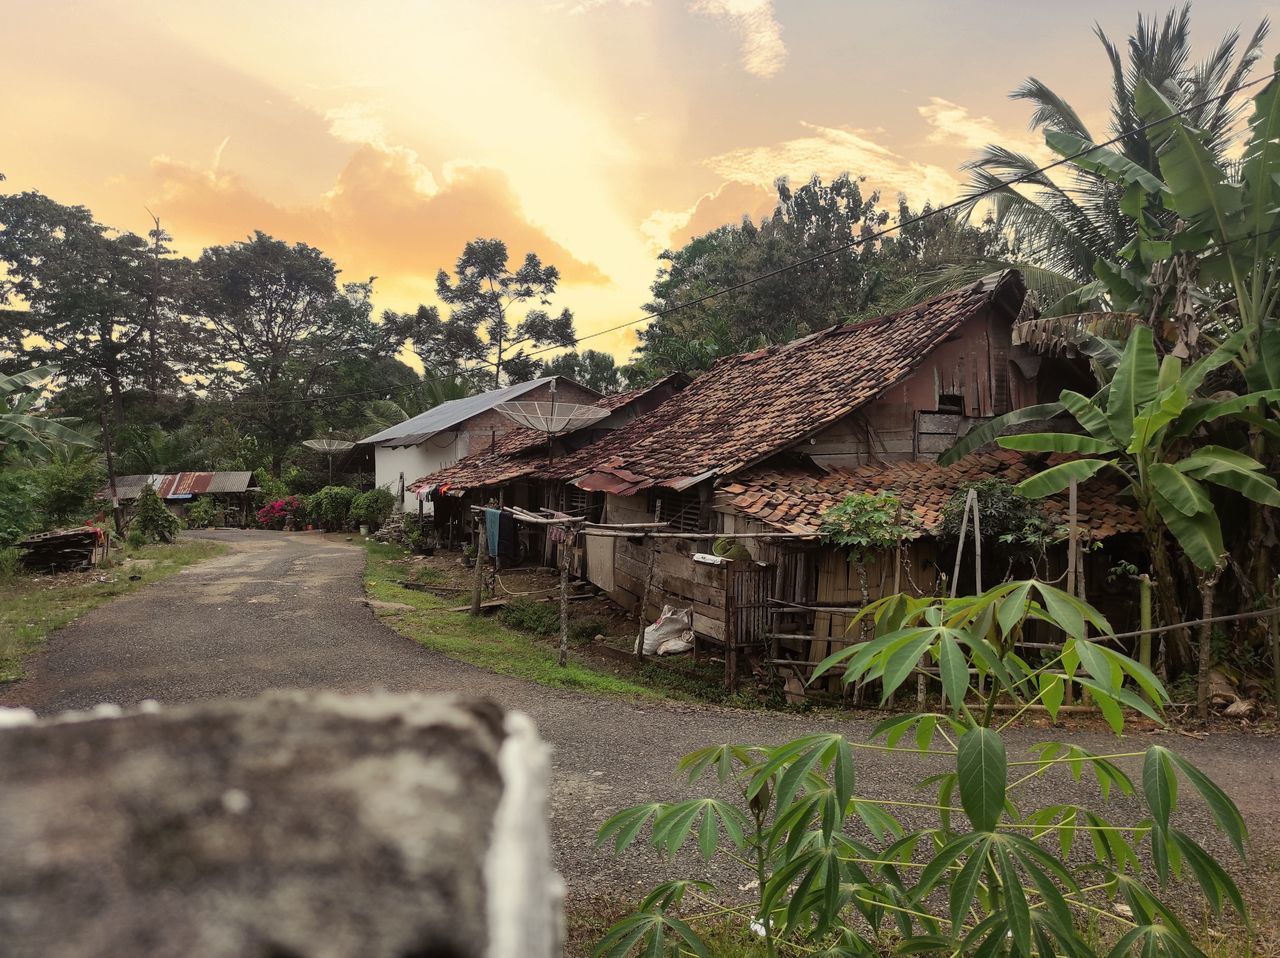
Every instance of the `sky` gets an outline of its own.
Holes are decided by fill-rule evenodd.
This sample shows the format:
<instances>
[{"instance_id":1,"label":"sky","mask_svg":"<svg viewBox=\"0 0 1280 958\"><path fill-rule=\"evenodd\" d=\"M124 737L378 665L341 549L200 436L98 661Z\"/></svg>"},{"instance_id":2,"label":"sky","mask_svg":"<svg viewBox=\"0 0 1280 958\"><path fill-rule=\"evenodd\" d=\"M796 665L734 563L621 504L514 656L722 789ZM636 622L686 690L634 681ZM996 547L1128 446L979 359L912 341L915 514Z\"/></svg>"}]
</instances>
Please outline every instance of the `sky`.
<instances>
[{"instance_id":1,"label":"sky","mask_svg":"<svg viewBox=\"0 0 1280 958\"><path fill-rule=\"evenodd\" d=\"M350 281L375 276L375 308L403 310L434 301L434 274L452 266L467 240L480 236L503 238L516 260L532 249L563 274L557 305L573 309L581 336L639 318L662 251L725 222L769 212L776 177L860 175L891 204L902 191L914 206L951 200L964 179L960 165L990 141L1048 155L1027 128L1029 109L1007 96L1026 76L1037 76L1072 103L1099 139L1105 135L1108 70L1094 24L1119 42L1131 31L1140 8L1108 0L1048 3L1037 0L373 0L358 4L328 0L132 0L0 0L6 54L0 61L5 121L0 127L0 190L40 190L62 202L84 204L110 226L144 233L154 211L183 254L242 239L256 229L326 250ZM1201 0L1193 8L1193 34L1202 50L1236 26L1246 33L1280 6L1255 0ZM625 358L636 341L632 327L582 342ZM1280 49L1279 34L1267 43L1267 62Z\"/></svg>"}]
</instances>

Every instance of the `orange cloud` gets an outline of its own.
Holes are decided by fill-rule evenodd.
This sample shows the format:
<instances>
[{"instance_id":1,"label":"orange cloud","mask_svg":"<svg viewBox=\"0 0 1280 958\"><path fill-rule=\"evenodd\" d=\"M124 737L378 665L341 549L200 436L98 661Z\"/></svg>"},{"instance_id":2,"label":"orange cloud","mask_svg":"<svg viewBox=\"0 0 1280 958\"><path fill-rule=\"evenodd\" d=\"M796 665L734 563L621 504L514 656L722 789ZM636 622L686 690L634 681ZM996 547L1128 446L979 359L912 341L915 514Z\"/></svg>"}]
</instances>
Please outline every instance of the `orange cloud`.
<instances>
[{"instance_id":1,"label":"orange cloud","mask_svg":"<svg viewBox=\"0 0 1280 958\"><path fill-rule=\"evenodd\" d=\"M424 284L440 267L451 268L466 242L478 236L502 237L517 260L530 250L559 268L565 284L604 285L611 281L597 266L578 257L527 218L504 173L490 167L462 162L447 163L439 178L432 176L411 150L367 143L356 147L331 188L313 202L297 206L275 204L258 193L246 179L234 173L203 169L162 156L152 160L156 209L170 231L181 240L197 239L200 244L229 242L258 228L284 239L307 242L328 252L350 276L382 275L394 277L397 287Z\"/></svg>"},{"instance_id":2,"label":"orange cloud","mask_svg":"<svg viewBox=\"0 0 1280 958\"><path fill-rule=\"evenodd\" d=\"M669 247L682 245L689 240L727 224L737 224L745 215L755 221L772 212L778 202L776 190L756 184L729 182L703 195L690 207L684 210L658 210L651 214L641 226L653 252L657 252Z\"/></svg>"}]
</instances>

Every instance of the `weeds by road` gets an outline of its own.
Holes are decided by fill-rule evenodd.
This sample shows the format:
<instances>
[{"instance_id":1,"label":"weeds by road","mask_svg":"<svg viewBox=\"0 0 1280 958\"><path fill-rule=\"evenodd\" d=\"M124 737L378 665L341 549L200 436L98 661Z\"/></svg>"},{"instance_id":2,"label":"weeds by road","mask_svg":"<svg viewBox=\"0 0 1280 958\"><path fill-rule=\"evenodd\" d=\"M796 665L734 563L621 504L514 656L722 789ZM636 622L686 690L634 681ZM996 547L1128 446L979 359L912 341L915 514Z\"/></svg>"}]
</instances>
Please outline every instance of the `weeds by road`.
<instances>
[{"instance_id":1,"label":"weeds by road","mask_svg":"<svg viewBox=\"0 0 1280 958\"><path fill-rule=\"evenodd\" d=\"M376 614L388 626L428 648L462 661L497 673L519 677L550 687L575 689L639 699L699 700L707 690L691 688L688 680L659 668L646 669L634 679L628 675L632 667L623 665L615 672L571 658L568 667L560 668L554 642L511 629L495 617L474 619L466 613L444 611L461 603L459 599L446 600L426 592L406 588L400 584L406 577L405 552L400 547L369 541L365 579L366 592L371 599L413 608L375 608Z\"/></svg>"},{"instance_id":2,"label":"weeds by road","mask_svg":"<svg viewBox=\"0 0 1280 958\"><path fill-rule=\"evenodd\" d=\"M24 658L41 648L50 633L65 626L81 615L115 598L167 577L190 565L226 553L227 547L218 543L198 540L184 540L177 543L150 545L114 552L110 565L84 572L49 575L15 575L0 583L0 683L22 678Z\"/></svg>"}]
</instances>

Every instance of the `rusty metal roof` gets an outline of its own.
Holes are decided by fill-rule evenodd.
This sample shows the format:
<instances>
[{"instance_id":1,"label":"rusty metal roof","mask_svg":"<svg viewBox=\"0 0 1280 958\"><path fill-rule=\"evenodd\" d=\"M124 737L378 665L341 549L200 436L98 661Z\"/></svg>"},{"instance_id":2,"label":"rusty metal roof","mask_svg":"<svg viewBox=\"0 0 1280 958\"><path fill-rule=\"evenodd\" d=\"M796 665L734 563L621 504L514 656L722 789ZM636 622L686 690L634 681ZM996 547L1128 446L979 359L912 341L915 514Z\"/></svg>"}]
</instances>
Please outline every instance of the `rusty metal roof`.
<instances>
[{"instance_id":1,"label":"rusty metal roof","mask_svg":"<svg viewBox=\"0 0 1280 958\"><path fill-rule=\"evenodd\" d=\"M246 492L252 483L252 473L247 471L227 471L223 472L184 472L173 474L130 475L117 477L116 482L117 496L122 500L136 499L147 484L151 485L161 499L183 499L202 494L233 494ZM106 486L98 492L103 499L111 494Z\"/></svg>"}]
</instances>

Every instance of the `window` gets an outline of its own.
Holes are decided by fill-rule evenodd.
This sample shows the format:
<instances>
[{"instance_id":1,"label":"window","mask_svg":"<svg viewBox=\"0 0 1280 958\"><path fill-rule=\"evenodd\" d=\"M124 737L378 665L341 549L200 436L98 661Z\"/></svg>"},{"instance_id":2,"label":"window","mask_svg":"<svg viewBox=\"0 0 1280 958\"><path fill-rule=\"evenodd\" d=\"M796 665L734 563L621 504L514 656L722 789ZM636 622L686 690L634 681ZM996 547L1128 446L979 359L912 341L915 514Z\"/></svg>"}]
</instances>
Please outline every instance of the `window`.
<instances>
[{"instance_id":1,"label":"window","mask_svg":"<svg viewBox=\"0 0 1280 958\"><path fill-rule=\"evenodd\" d=\"M655 521L669 523L673 529L692 532L703 531L701 497L696 488L679 492L672 490L655 490L653 498L653 512Z\"/></svg>"},{"instance_id":2,"label":"window","mask_svg":"<svg viewBox=\"0 0 1280 958\"><path fill-rule=\"evenodd\" d=\"M938 396L937 405L937 412L958 415L964 415L964 401L963 396L954 394L942 394Z\"/></svg>"}]
</instances>

